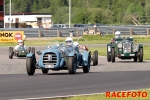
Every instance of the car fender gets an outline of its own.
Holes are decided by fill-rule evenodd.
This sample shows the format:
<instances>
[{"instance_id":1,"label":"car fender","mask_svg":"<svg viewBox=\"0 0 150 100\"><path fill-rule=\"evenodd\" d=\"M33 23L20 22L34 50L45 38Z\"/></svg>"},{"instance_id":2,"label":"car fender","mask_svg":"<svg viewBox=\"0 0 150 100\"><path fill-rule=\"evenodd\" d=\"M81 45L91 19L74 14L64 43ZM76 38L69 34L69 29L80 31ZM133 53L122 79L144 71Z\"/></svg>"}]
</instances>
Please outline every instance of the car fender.
<instances>
[{"instance_id":1,"label":"car fender","mask_svg":"<svg viewBox=\"0 0 150 100\"><path fill-rule=\"evenodd\" d=\"M83 60L82 63L83 66L87 66L88 64L88 58L90 53L85 51L84 53L83 51L82 60Z\"/></svg>"},{"instance_id":2,"label":"car fender","mask_svg":"<svg viewBox=\"0 0 150 100\"><path fill-rule=\"evenodd\" d=\"M64 67L65 63L65 59L63 57L60 62L60 66L61 68Z\"/></svg>"},{"instance_id":3,"label":"car fender","mask_svg":"<svg viewBox=\"0 0 150 100\"><path fill-rule=\"evenodd\" d=\"M111 44L109 44L111 43L107 44L107 51L110 52L111 52Z\"/></svg>"},{"instance_id":4,"label":"car fender","mask_svg":"<svg viewBox=\"0 0 150 100\"><path fill-rule=\"evenodd\" d=\"M28 53L26 56L27 58L31 58L32 56L36 56L32 53Z\"/></svg>"},{"instance_id":5,"label":"car fender","mask_svg":"<svg viewBox=\"0 0 150 100\"><path fill-rule=\"evenodd\" d=\"M139 48L143 48L143 44L139 44Z\"/></svg>"}]
</instances>

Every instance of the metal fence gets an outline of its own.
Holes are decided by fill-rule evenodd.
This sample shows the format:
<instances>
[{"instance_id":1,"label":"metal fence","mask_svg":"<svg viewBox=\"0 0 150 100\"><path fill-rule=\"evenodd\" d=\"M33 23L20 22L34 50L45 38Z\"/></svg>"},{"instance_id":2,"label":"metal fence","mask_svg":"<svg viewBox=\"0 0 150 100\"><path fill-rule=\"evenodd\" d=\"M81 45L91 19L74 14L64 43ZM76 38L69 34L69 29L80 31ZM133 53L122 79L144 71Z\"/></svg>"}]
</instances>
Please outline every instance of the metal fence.
<instances>
[{"instance_id":1,"label":"metal fence","mask_svg":"<svg viewBox=\"0 0 150 100\"><path fill-rule=\"evenodd\" d=\"M73 36L82 36L84 32L89 28L87 27L75 27L73 28L52 28L47 30L42 28L41 29L39 28L35 29L23 28L0 28L1 31L24 31L24 33L28 38L33 37L40 37L38 36L45 37L56 37L60 36L61 37L65 37L70 36L70 31L73 31ZM116 31L120 31L122 33L120 34L127 35L150 35L150 25L145 25L141 26L103 26L97 27L101 34L105 35L106 34L112 34Z\"/></svg>"}]
</instances>

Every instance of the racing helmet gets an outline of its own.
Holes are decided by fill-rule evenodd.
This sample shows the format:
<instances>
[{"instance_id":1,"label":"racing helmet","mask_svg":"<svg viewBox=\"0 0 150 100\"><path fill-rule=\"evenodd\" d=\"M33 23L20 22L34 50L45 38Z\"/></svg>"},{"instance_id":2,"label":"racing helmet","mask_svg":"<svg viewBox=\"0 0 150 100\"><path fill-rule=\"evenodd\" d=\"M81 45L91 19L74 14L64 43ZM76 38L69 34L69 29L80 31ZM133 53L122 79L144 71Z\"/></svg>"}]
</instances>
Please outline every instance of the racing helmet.
<instances>
[{"instance_id":1,"label":"racing helmet","mask_svg":"<svg viewBox=\"0 0 150 100\"><path fill-rule=\"evenodd\" d=\"M73 45L74 47L75 45L75 47L79 45L79 43L78 42L74 42Z\"/></svg>"},{"instance_id":2,"label":"racing helmet","mask_svg":"<svg viewBox=\"0 0 150 100\"><path fill-rule=\"evenodd\" d=\"M19 39L21 40L18 40L18 45L23 45L23 40Z\"/></svg>"},{"instance_id":3,"label":"racing helmet","mask_svg":"<svg viewBox=\"0 0 150 100\"><path fill-rule=\"evenodd\" d=\"M120 33L121 35L120 31L116 31L115 34L115 38L116 38L120 37Z\"/></svg>"},{"instance_id":4,"label":"racing helmet","mask_svg":"<svg viewBox=\"0 0 150 100\"><path fill-rule=\"evenodd\" d=\"M67 37L65 41L66 41L66 45L73 45L73 39L71 37Z\"/></svg>"}]
</instances>

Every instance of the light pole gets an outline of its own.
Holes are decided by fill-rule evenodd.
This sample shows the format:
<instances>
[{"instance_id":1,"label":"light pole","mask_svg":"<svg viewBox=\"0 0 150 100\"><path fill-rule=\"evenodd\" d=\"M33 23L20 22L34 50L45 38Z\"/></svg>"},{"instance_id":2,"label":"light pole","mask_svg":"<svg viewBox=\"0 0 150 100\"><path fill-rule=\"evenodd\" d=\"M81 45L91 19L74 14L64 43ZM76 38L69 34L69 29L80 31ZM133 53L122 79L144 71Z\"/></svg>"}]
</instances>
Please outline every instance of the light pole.
<instances>
[{"instance_id":1,"label":"light pole","mask_svg":"<svg viewBox=\"0 0 150 100\"><path fill-rule=\"evenodd\" d=\"M71 21L71 0L69 0L69 27L70 29Z\"/></svg>"},{"instance_id":2,"label":"light pole","mask_svg":"<svg viewBox=\"0 0 150 100\"><path fill-rule=\"evenodd\" d=\"M10 18L9 22L10 20L9 27L10 29L11 27L11 0L10 1L10 11L8 12L10 12L9 16L10 17L9 20Z\"/></svg>"},{"instance_id":3,"label":"light pole","mask_svg":"<svg viewBox=\"0 0 150 100\"><path fill-rule=\"evenodd\" d=\"M4 17L4 29L5 27L5 0L3 2L4 7L3 5Z\"/></svg>"}]
</instances>

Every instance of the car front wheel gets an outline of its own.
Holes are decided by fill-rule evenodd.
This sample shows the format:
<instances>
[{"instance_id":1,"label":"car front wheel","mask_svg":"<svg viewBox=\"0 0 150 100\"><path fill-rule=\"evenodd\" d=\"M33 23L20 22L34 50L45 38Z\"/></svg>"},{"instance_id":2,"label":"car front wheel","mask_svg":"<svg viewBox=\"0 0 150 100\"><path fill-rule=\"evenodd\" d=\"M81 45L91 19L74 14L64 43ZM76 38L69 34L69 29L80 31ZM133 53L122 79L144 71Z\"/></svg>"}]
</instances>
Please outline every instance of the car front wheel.
<instances>
[{"instance_id":1,"label":"car front wheel","mask_svg":"<svg viewBox=\"0 0 150 100\"><path fill-rule=\"evenodd\" d=\"M139 62L143 62L143 48L140 48L139 55Z\"/></svg>"},{"instance_id":2,"label":"car front wheel","mask_svg":"<svg viewBox=\"0 0 150 100\"><path fill-rule=\"evenodd\" d=\"M112 62L115 62L115 48L112 48L111 51L111 56Z\"/></svg>"},{"instance_id":3,"label":"car front wheel","mask_svg":"<svg viewBox=\"0 0 150 100\"><path fill-rule=\"evenodd\" d=\"M77 64L77 60L76 56L72 56L74 57L69 57L68 62L68 68L69 74L75 74L76 72Z\"/></svg>"},{"instance_id":4,"label":"car front wheel","mask_svg":"<svg viewBox=\"0 0 150 100\"><path fill-rule=\"evenodd\" d=\"M12 59L13 57L14 51L13 53L13 48L11 47L9 47L9 58Z\"/></svg>"},{"instance_id":5,"label":"car front wheel","mask_svg":"<svg viewBox=\"0 0 150 100\"><path fill-rule=\"evenodd\" d=\"M90 59L91 61L90 56L89 54L88 58L88 62L87 66L83 66L83 71L84 73L88 73L90 70L90 61L91 63Z\"/></svg>"},{"instance_id":6,"label":"car front wheel","mask_svg":"<svg viewBox=\"0 0 150 100\"><path fill-rule=\"evenodd\" d=\"M35 64L35 59L32 55L32 57L26 59L26 66L27 74L30 75L34 75L35 71L35 66L36 62Z\"/></svg>"}]
</instances>

